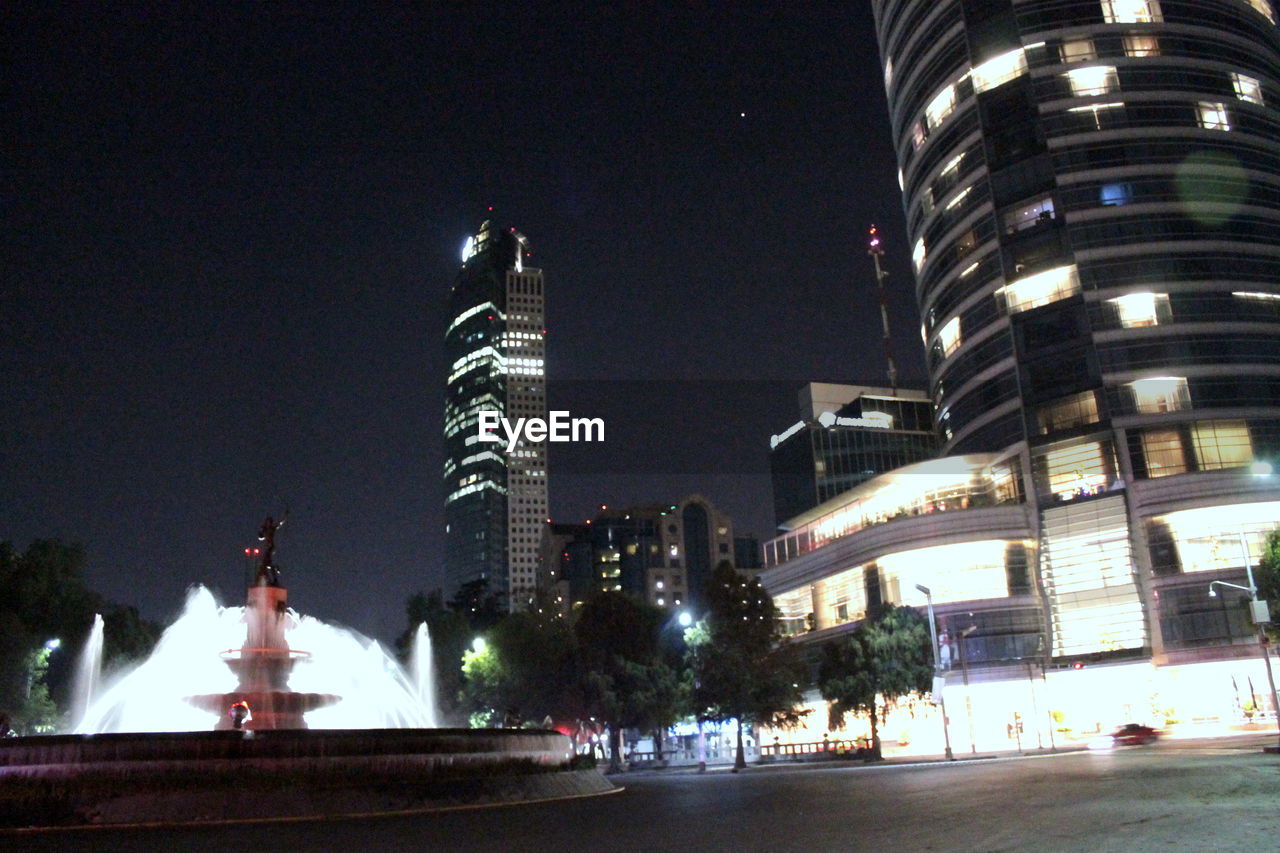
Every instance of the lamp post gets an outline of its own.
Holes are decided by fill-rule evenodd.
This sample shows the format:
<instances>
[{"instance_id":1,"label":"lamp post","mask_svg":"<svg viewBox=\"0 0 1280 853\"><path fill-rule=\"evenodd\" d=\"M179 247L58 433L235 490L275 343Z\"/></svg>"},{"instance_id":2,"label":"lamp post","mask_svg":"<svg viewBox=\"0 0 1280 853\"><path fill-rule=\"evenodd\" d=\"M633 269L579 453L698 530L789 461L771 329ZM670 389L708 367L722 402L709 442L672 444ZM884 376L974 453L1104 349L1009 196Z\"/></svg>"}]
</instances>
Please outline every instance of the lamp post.
<instances>
[{"instance_id":1,"label":"lamp post","mask_svg":"<svg viewBox=\"0 0 1280 853\"><path fill-rule=\"evenodd\" d=\"M945 704L944 691L939 686L940 680L945 683L939 659L936 624L930 588L916 583L915 588L926 596L927 608L934 665L934 685L943 719L945 754L946 760L955 760L949 738L949 723Z\"/></svg>"},{"instance_id":2,"label":"lamp post","mask_svg":"<svg viewBox=\"0 0 1280 853\"><path fill-rule=\"evenodd\" d=\"M961 631L958 637L958 651L962 672L963 682L966 688L965 697L969 736L971 744L971 754L976 754L976 745L972 701L972 694L969 684L969 676L965 650L965 638L977 630L976 623Z\"/></svg>"},{"instance_id":3,"label":"lamp post","mask_svg":"<svg viewBox=\"0 0 1280 853\"><path fill-rule=\"evenodd\" d=\"M1280 732L1280 700L1277 696L1277 691L1271 665L1268 640L1262 625L1270 620L1267 603L1258 598L1256 585L1254 580L1249 549L1245 532L1239 531L1239 540L1244 558L1248 587L1222 581L1212 581L1209 586L1209 596L1216 597L1215 586L1224 586L1240 590L1249 594L1252 620L1258 630L1259 647L1263 657L1271 693L1273 712L1275 713L1278 732Z\"/></svg>"}]
</instances>

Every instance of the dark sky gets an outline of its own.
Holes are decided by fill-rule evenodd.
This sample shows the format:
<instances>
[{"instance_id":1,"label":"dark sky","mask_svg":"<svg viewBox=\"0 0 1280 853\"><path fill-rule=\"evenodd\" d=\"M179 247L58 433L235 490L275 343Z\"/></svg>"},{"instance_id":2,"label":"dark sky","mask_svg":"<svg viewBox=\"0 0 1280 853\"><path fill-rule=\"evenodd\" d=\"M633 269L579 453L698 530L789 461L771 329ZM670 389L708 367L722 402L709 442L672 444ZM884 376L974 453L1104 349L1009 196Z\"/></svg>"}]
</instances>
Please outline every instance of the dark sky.
<instances>
[{"instance_id":1,"label":"dark sky","mask_svg":"<svg viewBox=\"0 0 1280 853\"><path fill-rule=\"evenodd\" d=\"M0 313L0 540L56 537L85 544L93 587L160 620L174 615L189 583L206 582L233 604L241 597L243 557L264 515L292 508L278 551L295 607L386 639L403 629L406 596L438 585L442 543L441 426L445 300L465 240L493 204L497 223L521 228L547 278L551 406L606 418L606 445L589 453L551 450L552 515L581 521L599 504L672 500L697 490L763 537L773 524L766 458L769 436L797 419L794 389L804 380L879 381L884 367L865 228L874 221L886 232L896 350L906 379L923 375L896 175L867 3L523 3L20 3L7 7L3 29L6 72Z\"/></svg>"}]
</instances>

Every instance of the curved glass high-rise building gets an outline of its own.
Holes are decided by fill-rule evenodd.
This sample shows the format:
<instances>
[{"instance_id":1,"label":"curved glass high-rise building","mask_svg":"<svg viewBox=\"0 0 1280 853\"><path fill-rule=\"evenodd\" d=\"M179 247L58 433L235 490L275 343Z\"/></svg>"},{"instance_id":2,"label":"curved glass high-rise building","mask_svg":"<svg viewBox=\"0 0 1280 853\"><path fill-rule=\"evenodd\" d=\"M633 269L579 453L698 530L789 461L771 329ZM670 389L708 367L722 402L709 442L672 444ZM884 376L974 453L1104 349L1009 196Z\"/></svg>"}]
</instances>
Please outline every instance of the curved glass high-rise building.
<instances>
[{"instance_id":1,"label":"curved glass high-rise building","mask_svg":"<svg viewBox=\"0 0 1280 853\"><path fill-rule=\"evenodd\" d=\"M445 573L450 595L466 584L484 580L488 594L498 594L507 606L518 609L528 602L535 589L542 527L548 512L546 442L531 442L522 437L509 452L504 442L489 443L479 440L479 413L492 412L515 423L518 418L546 418L544 284L542 270L524 265L529 253L526 238L513 228L502 230L485 221L464 246L462 264L449 294L445 349L447 370L444 433L446 458L444 472L446 536Z\"/></svg>"},{"instance_id":2,"label":"curved glass high-rise building","mask_svg":"<svg viewBox=\"0 0 1280 853\"><path fill-rule=\"evenodd\" d=\"M1280 42L1268 0L872 0L902 186L935 418L944 457L877 475L794 519L764 547L764 582L796 643L811 650L855 628L885 602L929 608L936 620L951 742L1011 749L1020 737L1081 739L1121 722L1213 721L1240 725L1273 702L1249 588L1268 534L1280 524ZM942 751L946 737L920 749Z\"/></svg>"},{"instance_id":3,"label":"curved glass high-rise building","mask_svg":"<svg viewBox=\"0 0 1280 853\"><path fill-rule=\"evenodd\" d=\"M1206 594L1213 579L1244 584L1267 531L1280 520L1276 475L1258 476L1280 460L1280 40L1269 0L873 0L915 271L937 427L947 455L993 453L1022 469L1050 656L1145 654L1165 664L1243 653L1252 629L1235 601L1228 610Z\"/></svg>"}]
</instances>

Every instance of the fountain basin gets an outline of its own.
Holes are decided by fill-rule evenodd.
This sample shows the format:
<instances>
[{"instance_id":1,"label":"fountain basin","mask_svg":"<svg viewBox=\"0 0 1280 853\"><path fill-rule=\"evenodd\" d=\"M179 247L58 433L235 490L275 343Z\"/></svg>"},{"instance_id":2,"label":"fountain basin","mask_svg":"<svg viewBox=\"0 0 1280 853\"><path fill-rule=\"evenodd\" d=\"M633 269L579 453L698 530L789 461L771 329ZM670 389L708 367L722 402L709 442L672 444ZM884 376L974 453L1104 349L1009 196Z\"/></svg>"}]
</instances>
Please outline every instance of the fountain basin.
<instances>
[{"instance_id":1,"label":"fountain basin","mask_svg":"<svg viewBox=\"0 0 1280 853\"><path fill-rule=\"evenodd\" d=\"M177 823L382 813L528 801L606 793L616 790L597 770L576 768L569 739L556 732L518 730L413 729L327 730L283 730L75 735L0 740L0 827L168 822Z\"/></svg>"}]
</instances>

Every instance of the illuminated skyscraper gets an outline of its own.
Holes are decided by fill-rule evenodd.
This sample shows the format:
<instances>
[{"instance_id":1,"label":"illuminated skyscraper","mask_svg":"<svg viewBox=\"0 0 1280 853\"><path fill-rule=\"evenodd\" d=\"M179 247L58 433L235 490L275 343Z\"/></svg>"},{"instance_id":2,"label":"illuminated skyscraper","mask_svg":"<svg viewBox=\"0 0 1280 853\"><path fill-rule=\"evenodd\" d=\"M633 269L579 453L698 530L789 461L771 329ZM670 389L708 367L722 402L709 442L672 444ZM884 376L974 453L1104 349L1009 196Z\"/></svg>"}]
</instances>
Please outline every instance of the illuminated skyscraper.
<instances>
[{"instance_id":1,"label":"illuminated skyscraper","mask_svg":"<svg viewBox=\"0 0 1280 853\"><path fill-rule=\"evenodd\" d=\"M446 580L451 594L464 584L483 580L515 610L525 605L535 589L542 527L548 512L546 443L521 441L508 453L505 443L482 443L477 436L480 412L497 412L501 418L546 418L544 286L542 270L525 266L529 253L527 238L513 228L503 231L486 221L464 246L462 266L450 291L445 346L447 370L445 413L445 460Z\"/></svg>"}]
</instances>

